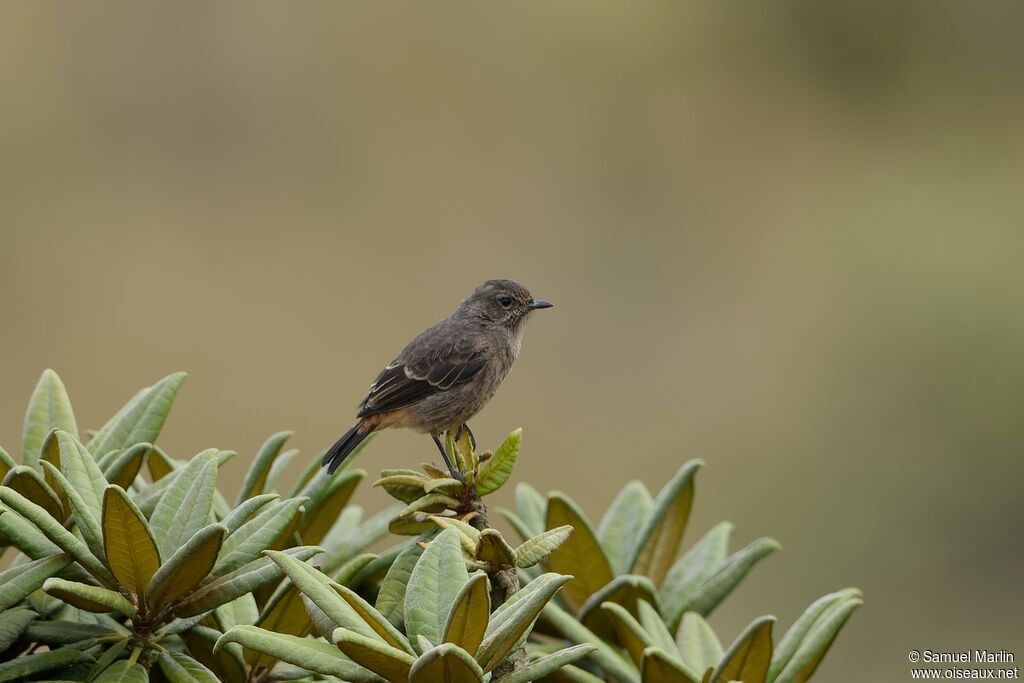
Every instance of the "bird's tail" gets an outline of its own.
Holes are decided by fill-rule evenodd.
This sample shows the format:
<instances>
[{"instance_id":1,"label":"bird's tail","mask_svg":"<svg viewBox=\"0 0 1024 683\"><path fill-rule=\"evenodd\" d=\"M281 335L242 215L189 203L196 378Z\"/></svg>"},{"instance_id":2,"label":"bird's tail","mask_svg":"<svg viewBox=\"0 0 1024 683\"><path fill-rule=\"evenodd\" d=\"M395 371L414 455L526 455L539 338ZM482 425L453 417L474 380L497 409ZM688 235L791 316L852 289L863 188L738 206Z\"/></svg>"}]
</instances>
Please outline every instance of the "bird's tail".
<instances>
[{"instance_id":1,"label":"bird's tail","mask_svg":"<svg viewBox=\"0 0 1024 683\"><path fill-rule=\"evenodd\" d=\"M325 454L320 465L327 467L328 475L332 475L373 431L373 427L360 420L357 424L347 431Z\"/></svg>"}]
</instances>

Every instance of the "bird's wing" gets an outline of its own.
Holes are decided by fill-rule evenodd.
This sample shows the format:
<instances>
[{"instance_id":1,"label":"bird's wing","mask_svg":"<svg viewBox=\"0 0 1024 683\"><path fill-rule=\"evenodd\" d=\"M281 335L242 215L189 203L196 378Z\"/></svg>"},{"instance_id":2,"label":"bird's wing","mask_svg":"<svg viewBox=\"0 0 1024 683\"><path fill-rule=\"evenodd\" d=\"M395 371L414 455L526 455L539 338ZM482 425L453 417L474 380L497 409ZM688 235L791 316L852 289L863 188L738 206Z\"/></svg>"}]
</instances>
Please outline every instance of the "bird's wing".
<instances>
[{"instance_id":1,"label":"bird's wing","mask_svg":"<svg viewBox=\"0 0 1024 683\"><path fill-rule=\"evenodd\" d=\"M386 367L372 384L369 392L359 408L358 417L365 417L394 410L414 404L433 394L447 390L474 377L484 366L483 356L467 345L455 345L438 353L418 354L407 361L401 356Z\"/></svg>"}]
</instances>

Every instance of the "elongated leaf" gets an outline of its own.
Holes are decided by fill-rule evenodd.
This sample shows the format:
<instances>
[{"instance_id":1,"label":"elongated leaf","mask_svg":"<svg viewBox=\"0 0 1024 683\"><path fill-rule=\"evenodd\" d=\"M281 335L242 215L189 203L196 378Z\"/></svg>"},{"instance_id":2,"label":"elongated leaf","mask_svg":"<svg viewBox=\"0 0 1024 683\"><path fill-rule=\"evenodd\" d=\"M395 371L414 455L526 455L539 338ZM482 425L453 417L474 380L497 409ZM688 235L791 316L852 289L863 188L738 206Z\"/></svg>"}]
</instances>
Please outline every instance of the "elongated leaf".
<instances>
[{"instance_id":1,"label":"elongated leaf","mask_svg":"<svg viewBox=\"0 0 1024 683\"><path fill-rule=\"evenodd\" d=\"M152 579L146 591L146 599L154 608L171 603L196 588L199 584L213 569L227 530L223 525L215 524L201 529L163 563Z\"/></svg>"},{"instance_id":2,"label":"elongated leaf","mask_svg":"<svg viewBox=\"0 0 1024 683\"><path fill-rule=\"evenodd\" d=\"M240 504L224 519L222 523L228 529L228 534L232 534L246 522L272 502L278 499L280 495L273 493L255 496L246 500Z\"/></svg>"},{"instance_id":3,"label":"elongated leaf","mask_svg":"<svg viewBox=\"0 0 1024 683\"><path fill-rule=\"evenodd\" d=\"M70 401L64 384L53 370L47 369L42 374L36 386L29 403L22 433L22 460L25 465L32 467L38 462L44 440L52 430L59 429L77 436L78 428Z\"/></svg>"},{"instance_id":4,"label":"elongated leaf","mask_svg":"<svg viewBox=\"0 0 1024 683\"><path fill-rule=\"evenodd\" d=\"M428 518L433 522L441 529L453 528L459 532L461 544L468 554L473 555L475 552L480 538L481 532L468 523L458 518L438 515L432 515Z\"/></svg>"},{"instance_id":5,"label":"elongated leaf","mask_svg":"<svg viewBox=\"0 0 1024 683\"><path fill-rule=\"evenodd\" d=\"M105 478L111 483L126 489L130 487L141 470L149 455L154 450L151 444L142 443L136 444L121 452L109 462L101 465Z\"/></svg>"},{"instance_id":6,"label":"elongated leaf","mask_svg":"<svg viewBox=\"0 0 1024 683\"><path fill-rule=\"evenodd\" d=\"M543 679L557 672L567 666L588 656L597 650L597 646L589 644L583 644L566 648L545 656L535 659L524 666L498 679L495 679L495 683L526 683Z\"/></svg>"},{"instance_id":7,"label":"elongated leaf","mask_svg":"<svg viewBox=\"0 0 1024 683\"><path fill-rule=\"evenodd\" d=\"M661 648L667 652L675 652L676 648L674 640L656 609L646 601L641 599L637 601L638 620L645 631L650 634L655 646Z\"/></svg>"},{"instance_id":8,"label":"elongated leaf","mask_svg":"<svg viewBox=\"0 0 1024 683\"><path fill-rule=\"evenodd\" d=\"M160 668L170 683L220 683L214 673L197 661L183 653L171 652L165 652L160 655L158 662Z\"/></svg>"},{"instance_id":9,"label":"elongated leaf","mask_svg":"<svg viewBox=\"0 0 1024 683\"><path fill-rule=\"evenodd\" d=\"M616 630L605 612L599 608L604 602L612 602L622 606L634 616L638 615L638 601L645 601L649 603L657 604L657 593L652 581L647 577L628 574L618 576L590 597L579 610L578 617L587 627L606 640L611 640Z\"/></svg>"},{"instance_id":10,"label":"elongated leaf","mask_svg":"<svg viewBox=\"0 0 1024 683\"><path fill-rule=\"evenodd\" d=\"M423 548L414 542L407 545L401 552L388 570L381 584L375 605L378 611L382 614L394 625L401 626L404 622L405 598L409 581L412 571L423 552ZM430 536L419 539L425 541L432 537L433 531Z\"/></svg>"},{"instance_id":11,"label":"elongated leaf","mask_svg":"<svg viewBox=\"0 0 1024 683\"><path fill-rule=\"evenodd\" d=\"M46 620L37 620L28 627L24 635L27 640L52 646L63 645L75 645L80 647L87 644L83 641L95 641L101 638L114 638L124 635L125 628L115 623L115 625L94 622L80 622L65 620L50 621Z\"/></svg>"},{"instance_id":12,"label":"elongated leaf","mask_svg":"<svg viewBox=\"0 0 1024 683\"><path fill-rule=\"evenodd\" d=\"M219 648L215 647L224 633L215 628L200 624L180 634L189 654L214 673L217 678L225 683L245 683L248 677L243 648L236 643L225 643Z\"/></svg>"},{"instance_id":13,"label":"elongated leaf","mask_svg":"<svg viewBox=\"0 0 1024 683\"><path fill-rule=\"evenodd\" d=\"M23 607L17 607L0 611L0 653L5 652L21 635L29 624L40 616L34 610Z\"/></svg>"},{"instance_id":14,"label":"elongated leaf","mask_svg":"<svg viewBox=\"0 0 1024 683\"><path fill-rule=\"evenodd\" d=\"M236 502L236 506L247 499L265 492L267 479L272 466L279 455L285 442L294 434L290 431L282 431L274 434L262 445L249 468Z\"/></svg>"},{"instance_id":15,"label":"elongated leaf","mask_svg":"<svg viewBox=\"0 0 1024 683\"><path fill-rule=\"evenodd\" d=\"M59 430L56 435L59 452L61 472L76 491L97 520L100 516L104 492L108 483L93 456L72 434Z\"/></svg>"},{"instance_id":16,"label":"elongated leaf","mask_svg":"<svg viewBox=\"0 0 1024 683\"><path fill-rule=\"evenodd\" d=\"M514 554L516 565L521 568L526 568L532 566L545 558L568 539L574 528L568 525L564 525L546 531L539 535L526 540L514 550Z\"/></svg>"},{"instance_id":17,"label":"elongated leaf","mask_svg":"<svg viewBox=\"0 0 1024 683\"><path fill-rule=\"evenodd\" d=\"M351 498L357 486L367 474L362 470L347 470L332 477L328 485L305 505L305 509L299 527L299 533L304 543L319 544Z\"/></svg>"},{"instance_id":18,"label":"elongated leaf","mask_svg":"<svg viewBox=\"0 0 1024 683\"><path fill-rule=\"evenodd\" d=\"M624 660L619 651L611 647L579 622L571 615L553 602L548 602L542 613L544 621L570 641L579 644L594 644L598 648L590 655L593 661L617 680L623 683L640 683L640 678L638 670ZM633 617L623 610L621 610L628 616Z\"/></svg>"},{"instance_id":19,"label":"elongated leaf","mask_svg":"<svg viewBox=\"0 0 1024 683\"><path fill-rule=\"evenodd\" d=\"M16 604L41 587L47 579L66 568L73 560L62 552L51 556L10 567L0 572L0 585L3 589L0 593L0 612Z\"/></svg>"},{"instance_id":20,"label":"elongated leaf","mask_svg":"<svg viewBox=\"0 0 1024 683\"><path fill-rule=\"evenodd\" d=\"M486 574L478 573L471 577L458 594L446 620L442 633L442 642L455 644L470 653L476 653L483 639L490 617L490 606L489 585Z\"/></svg>"},{"instance_id":21,"label":"elongated leaf","mask_svg":"<svg viewBox=\"0 0 1024 683\"><path fill-rule=\"evenodd\" d=\"M409 473L395 474L383 476L375 482L372 486L382 488L391 496L407 504L412 502L423 496L426 492L426 488L433 480L422 473L409 470Z\"/></svg>"},{"instance_id":22,"label":"elongated leaf","mask_svg":"<svg viewBox=\"0 0 1024 683\"><path fill-rule=\"evenodd\" d=\"M281 567L291 581L338 627L344 627L367 637L376 639L383 643L384 639L368 624L359 615L340 594L335 588L336 584L327 576L310 565L298 561L284 553L276 551L267 551L267 555Z\"/></svg>"},{"instance_id":23,"label":"elongated leaf","mask_svg":"<svg viewBox=\"0 0 1024 683\"><path fill-rule=\"evenodd\" d=\"M643 526L638 533L628 564L632 573L648 575L657 586L661 584L676 558L692 505L694 489L694 476L703 463L698 460L692 460L681 468L674 478L659 493Z\"/></svg>"},{"instance_id":24,"label":"elongated leaf","mask_svg":"<svg viewBox=\"0 0 1024 683\"><path fill-rule=\"evenodd\" d=\"M323 570L327 573L334 573L344 564L378 542L388 537L388 522L398 510L398 505L389 506L365 520L361 520L361 510L358 506L348 505L321 544L328 550L323 561Z\"/></svg>"},{"instance_id":25,"label":"elongated leaf","mask_svg":"<svg viewBox=\"0 0 1024 683\"><path fill-rule=\"evenodd\" d=\"M48 476L65 494L68 501L68 506L73 512L75 521L91 553L98 557L104 557L102 533L99 520L99 511L94 511L90 505L85 501L77 489L71 485L60 470L48 461L42 460L41 464Z\"/></svg>"},{"instance_id":26,"label":"elongated leaf","mask_svg":"<svg viewBox=\"0 0 1024 683\"><path fill-rule=\"evenodd\" d=\"M708 623L698 614L694 612L687 612L683 617L676 638L681 660L694 672L704 672L718 664L721 660L724 654L721 644Z\"/></svg>"},{"instance_id":27,"label":"elongated leaf","mask_svg":"<svg viewBox=\"0 0 1024 683\"><path fill-rule=\"evenodd\" d=\"M648 648L654 647L654 639L641 625L634 615L620 605L612 602L603 602L600 608L606 613L616 630L619 642L623 645L638 668L642 665L643 655Z\"/></svg>"},{"instance_id":28,"label":"elongated leaf","mask_svg":"<svg viewBox=\"0 0 1024 683\"><path fill-rule=\"evenodd\" d=\"M761 538L729 557L720 570L703 584L686 605L685 609L697 612L706 617L738 584L754 565L764 558L781 548L778 542L770 538Z\"/></svg>"},{"instance_id":29,"label":"elongated leaf","mask_svg":"<svg viewBox=\"0 0 1024 683\"><path fill-rule=\"evenodd\" d=\"M550 573L541 576L531 582L499 607L492 615L483 640L476 657L485 671L491 671L511 652L518 646L521 637L528 634L540 612L556 592L570 581L571 577Z\"/></svg>"},{"instance_id":30,"label":"elongated leaf","mask_svg":"<svg viewBox=\"0 0 1024 683\"><path fill-rule=\"evenodd\" d=\"M408 680L411 683L435 683L443 681L447 683L480 683L484 680L481 668L469 653L456 645L448 642L428 650L415 662L411 668Z\"/></svg>"},{"instance_id":31,"label":"elongated leaf","mask_svg":"<svg viewBox=\"0 0 1024 683\"><path fill-rule=\"evenodd\" d=\"M9 454L0 446L0 480L2 480L10 470L14 468L17 464Z\"/></svg>"},{"instance_id":32,"label":"elongated leaf","mask_svg":"<svg viewBox=\"0 0 1024 683\"><path fill-rule=\"evenodd\" d=\"M504 539L496 529L487 528L480 532L473 555L476 560L489 566L494 570L512 568L516 566L515 551Z\"/></svg>"},{"instance_id":33,"label":"elongated leaf","mask_svg":"<svg viewBox=\"0 0 1024 683\"><path fill-rule=\"evenodd\" d=\"M242 625L232 628L219 639L216 646L218 650L228 643L237 643L248 649L259 652L274 658L326 676L334 676L353 683L370 683L377 680L369 672L341 656L336 647L321 641L273 632L253 626Z\"/></svg>"},{"instance_id":34,"label":"elongated leaf","mask_svg":"<svg viewBox=\"0 0 1024 683\"><path fill-rule=\"evenodd\" d=\"M114 663L93 680L93 683L146 683L149 679L148 672L144 667L137 663L131 663L127 660L121 660Z\"/></svg>"},{"instance_id":35,"label":"elongated leaf","mask_svg":"<svg viewBox=\"0 0 1024 683\"><path fill-rule=\"evenodd\" d=\"M510 477L520 450L522 437L522 428L515 430L506 438L483 468L476 483L477 493L482 496L489 494L499 489Z\"/></svg>"},{"instance_id":36,"label":"elongated leaf","mask_svg":"<svg viewBox=\"0 0 1024 683\"><path fill-rule=\"evenodd\" d=\"M148 524L137 507L120 487L108 486L103 501L102 526L107 564L114 575L125 588L133 593L140 594L147 588L161 563L159 550Z\"/></svg>"},{"instance_id":37,"label":"elongated leaf","mask_svg":"<svg viewBox=\"0 0 1024 683\"><path fill-rule=\"evenodd\" d=\"M115 612L129 617L134 615L136 611L134 606L120 593L100 587L53 577L46 580L42 586L43 590L48 594L80 609L95 613L104 613Z\"/></svg>"},{"instance_id":38,"label":"elongated leaf","mask_svg":"<svg viewBox=\"0 0 1024 683\"><path fill-rule=\"evenodd\" d=\"M271 503L225 539L217 562L214 569L214 574L223 575L259 557L262 552L270 548L292 528L300 513L300 509L307 499L302 498L294 498L288 500Z\"/></svg>"},{"instance_id":39,"label":"elongated leaf","mask_svg":"<svg viewBox=\"0 0 1024 683\"><path fill-rule=\"evenodd\" d=\"M787 632L775 650L767 679L769 683L804 683L812 676L840 630L855 609L862 604L860 590L850 588L825 596L812 604Z\"/></svg>"},{"instance_id":40,"label":"elongated leaf","mask_svg":"<svg viewBox=\"0 0 1024 683\"><path fill-rule=\"evenodd\" d=\"M675 562L662 584L660 594L663 613L671 631L676 629L685 609L699 589L724 566L728 550L728 543L733 527L729 522L722 522L711 529L689 550Z\"/></svg>"},{"instance_id":41,"label":"elongated leaf","mask_svg":"<svg viewBox=\"0 0 1024 683\"><path fill-rule=\"evenodd\" d=\"M209 449L195 456L173 481L160 498L150 519L154 537L162 555L168 558L199 530L208 524L212 512L217 472L217 449Z\"/></svg>"},{"instance_id":42,"label":"elongated leaf","mask_svg":"<svg viewBox=\"0 0 1024 683\"><path fill-rule=\"evenodd\" d=\"M524 535L523 540L541 533L548 528L545 524L547 503L542 495L538 491L528 484L522 482L516 485L515 494L518 515L529 530L528 534Z\"/></svg>"},{"instance_id":43,"label":"elongated leaf","mask_svg":"<svg viewBox=\"0 0 1024 683\"><path fill-rule=\"evenodd\" d=\"M69 668L77 664L88 662L89 656L78 650L70 648L60 648L58 649L34 654L24 655L8 661L0 663L0 682L28 680L32 677L46 672Z\"/></svg>"},{"instance_id":44,"label":"elongated leaf","mask_svg":"<svg viewBox=\"0 0 1024 683\"><path fill-rule=\"evenodd\" d=\"M0 501L34 526L45 535L47 539L80 563L91 573L102 580L111 583L113 578L100 561L92 555L87 546L41 508L11 489L0 486ZM5 522L8 514L0 515L0 522Z\"/></svg>"},{"instance_id":45,"label":"elongated leaf","mask_svg":"<svg viewBox=\"0 0 1024 683\"><path fill-rule=\"evenodd\" d=\"M46 482L43 476L35 469L28 466L22 465L15 467L9 471L0 484L16 491L29 500L43 508L54 519L62 522L65 517L61 501L57 495Z\"/></svg>"},{"instance_id":46,"label":"elongated leaf","mask_svg":"<svg viewBox=\"0 0 1024 683\"><path fill-rule=\"evenodd\" d=\"M179 372L167 376L148 388L138 393L114 418L101 428L88 444L89 451L95 455L103 454L115 449L124 449L138 443L155 443L167 417L174 399L187 374Z\"/></svg>"},{"instance_id":47,"label":"elongated leaf","mask_svg":"<svg viewBox=\"0 0 1024 683\"><path fill-rule=\"evenodd\" d=\"M0 506L0 542L12 544L20 550L31 559L39 559L60 553L61 549L46 538L45 534L15 511Z\"/></svg>"},{"instance_id":48,"label":"elongated leaf","mask_svg":"<svg viewBox=\"0 0 1024 683\"><path fill-rule=\"evenodd\" d=\"M457 596L468 579L468 575L460 544L458 532L452 529L442 531L432 540L412 570L405 598L405 622L407 635L415 642L418 636L422 635L432 643L440 643L441 629L447 618L448 613Z\"/></svg>"},{"instance_id":49,"label":"elongated leaf","mask_svg":"<svg viewBox=\"0 0 1024 683\"><path fill-rule=\"evenodd\" d=\"M286 471L290 464L300 452L298 449L290 449L281 453L274 461L267 476L263 489L265 492L273 492L278 490L277 482L279 481L282 474ZM316 460L311 463L318 465L319 461Z\"/></svg>"},{"instance_id":50,"label":"elongated leaf","mask_svg":"<svg viewBox=\"0 0 1024 683\"><path fill-rule=\"evenodd\" d=\"M403 683L409 680L410 670L415 660L413 656L378 639L365 636L343 628L337 628L331 637L340 650L358 665L373 672L392 683Z\"/></svg>"},{"instance_id":51,"label":"elongated leaf","mask_svg":"<svg viewBox=\"0 0 1024 683\"><path fill-rule=\"evenodd\" d=\"M310 632L311 620L304 605L301 593L297 586L286 580L276 591L264 609L255 625L272 631L301 637ZM331 630L336 627L332 623ZM249 662L255 666L255 661Z\"/></svg>"},{"instance_id":52,"label":"elongated leaf","mask_svg":"<svg viewBox=\"0 0 1024 683\"><path fill-rule=\"evenodd\" d=\"M229 573L201 584L199 588L185 598L175 610L176 615L185 618L194 616L213 609L257 588L266 583L278 580L284 575L283 569L268 557L261 557ZM313 546L301 546L283 551L281 553L302 563L321 552L320 548Z\"/></svg>"},{"instance_id":53,"label":"elongated leaf","mask_svg":"<svg viewBox=\"0 0 1024 683\"><path fill-rule=\"evenodd\" d=\"M356 614L387 644L405 651L412 655L416 654L405 635L396 628L382 615L378 611L352 590L344 586L332 583L331 587L345 600Z\"/></svg>"},{"instance_id":54,"label":"elongated leaf","mask_svg":"<svg viewBox=\"0 0 1024 683\"><path fill-rule=\"evenodd\" d=\"M150 456L147 459L147 467L150 474L151 481L155 483L159 481L176 470L180 466L178 462L165 453L162 449L157 446L153 445Z\"/></svg>"},{"instance_id":55,"label":"elongated leaf","mask_svg":"<svg viewBox=\"0 0 1024 683\"><path fill-rule=\"evenodd\" d=\"M745 683L763 683L767 675L772 655L772 629L775 619L767 616L758 618L748 626L728 649L711 676L711 683L726 683L734 681Z\"/></svg>"},{"instance_id":56,"label":"elongated leaf","mask_svg":"<svg viewBox=\"0 0 1024 683\"><path fill-rule=\"evenodd\" d=\"M685 668L681 662L667 651L658 647L651 647L644 651L642 658L641 667L642 676L645 681L656 681L660 683L699 683L699 677Z\"/></svg>"},{"instance_id":57,"label":"elongated leaf","mask_svg":"<svg viewBox=\"0 0 1024 683\"><path fill-rule=\"evenodd\" d=\"M646 487L641 482L633 480L622 489L606 512L599 526L597 534L601 544L607 553L614 572L618 574L626 573L631 569L627 564L630 559L631 552L652 507L652 499Z\"/></svg>"},{"instance_id":58,"label":"elongated leaf","mask_svg":"<svg viewBox=\"0 0 1024 683\"><path fill-rule=\"evenodd\" d=\"M571 526L574 530L571 536L547 558L546 565L549 570L574 577L565 587L562 596L573 609L578 610L589 598L612 580L613 576L609 562L589 522L574 502L562 493L556 492L550 495L547 508L546 528L551 529L565 525Z\"/></svg>"}]
</instances>

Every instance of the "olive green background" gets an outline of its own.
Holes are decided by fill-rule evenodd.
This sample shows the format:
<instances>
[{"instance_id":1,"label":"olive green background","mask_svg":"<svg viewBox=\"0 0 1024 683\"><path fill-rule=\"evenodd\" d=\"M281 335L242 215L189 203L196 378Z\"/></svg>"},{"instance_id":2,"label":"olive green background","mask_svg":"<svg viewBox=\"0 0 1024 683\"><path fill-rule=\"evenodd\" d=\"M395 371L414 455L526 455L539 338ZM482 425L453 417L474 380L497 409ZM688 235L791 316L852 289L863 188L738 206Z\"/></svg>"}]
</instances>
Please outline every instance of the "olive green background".
<instances>
[{"instance_id":1,"label":"olive green background","mask_svg":"<svg viewBox=\"0 0 1024 683\"><path fill-rule=\"evenodd\" d=\"M558 305L532 319L519 365L474 426L483 445L494 445L515 426L526 429L519 479L572 494L595 520L624 482L639 477L655 490L689 457L704 458L689 542L721 518L735 521L737 547L762 534L779 538L785 550L761 565L711 619L726 642L759 613L777 614L783 629L820 594L854 584L867 595L818 674L823 682L909 681L909 649L1021 648L1024 400L1024 230L1024 46L1019 3L835 2L784 3L350 3L3 3L0 15L0 443L16 453L24 407L41 369L53 366L67 383L82 427L97 427L141 386L179 368L191 372L161 442L178 458L210 446L239 450L221 484L232 491L260 441L276 429L296 429L295 443L310 458L349 426L355 405L380 367L414 334L445 314L483 278L513 276ZM426 438L396 432L379 437L358 463L372 472L434 457ZM380 508L384 494L364 486L358 500Z\"/></svg>"}]
</instances>

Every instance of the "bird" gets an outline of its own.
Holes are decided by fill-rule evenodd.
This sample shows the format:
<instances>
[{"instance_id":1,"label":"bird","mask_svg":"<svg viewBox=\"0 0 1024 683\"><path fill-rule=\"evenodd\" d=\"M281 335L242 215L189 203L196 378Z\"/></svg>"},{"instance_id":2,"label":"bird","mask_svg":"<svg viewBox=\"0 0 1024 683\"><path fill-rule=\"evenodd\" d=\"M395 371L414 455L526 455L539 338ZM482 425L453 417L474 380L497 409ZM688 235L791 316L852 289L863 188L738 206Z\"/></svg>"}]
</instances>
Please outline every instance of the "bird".
<instances>
[{"instance_id":1,"label":"bird","mask_svg":"<svg viewBox=\"0 0 1024 683\"><path fill-rule=\"evenodd\" d=\"M553 303L533 297L526 287L510 279L492 279L480 285L447 317L437 322L415 337L377 376L356 412L357 422L327 450L320 463L332 475L371 433L391 428L407 428L430 435L454 478L465 482L463 474L451 462L440 439L441 434L465 429L475 446L475 437L467 424L492 398L519 356L526 322L534 311L551 308Z\"/></svg>"}]
</instances>

